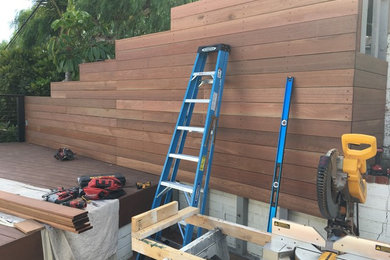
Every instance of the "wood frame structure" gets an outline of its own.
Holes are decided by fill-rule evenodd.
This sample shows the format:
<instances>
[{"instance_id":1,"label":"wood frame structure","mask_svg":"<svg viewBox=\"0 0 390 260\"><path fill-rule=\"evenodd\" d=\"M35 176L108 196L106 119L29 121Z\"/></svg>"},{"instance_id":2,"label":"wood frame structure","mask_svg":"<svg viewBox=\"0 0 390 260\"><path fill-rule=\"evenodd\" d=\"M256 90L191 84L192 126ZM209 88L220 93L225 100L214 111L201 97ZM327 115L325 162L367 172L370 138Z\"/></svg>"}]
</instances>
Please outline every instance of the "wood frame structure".
<instances>
[{"instance_id":1,"label":"wood frame structure","mask_svg":"<svg viewBox=\"0 0 390 260\"><path fill-rule=\"evenodd\" d=\"M160 260L200 260L205 258L199 257L150 239L148 237L162 230L183 220L189 224L209 230L213 230L218 229L225 235L263 246L267 244L267 259L280 259L274 254L269 254L271 245L275 241L279 245L274 248L275 252L283 251L283 245L290 248L288 251L294 252L294 248L300 243L317 246L321 248L326 248L327 241L312 227L274 218L272 222L273 228L272 233L264 232L253 228L211 217L198 214L199 208L188 207L178 211L178 203L175 201L159 207L136 216L132 217L132 249L137 252L152 258ZM343 254L359 256L365 259L388 259L390 256L390 245L382 242L364 239L353 236L346 236L333 243L333 249L339 251L341 258ZM314 248L319 256L322 252ZM311 248L305 246L301 248Z\"/></svg>"},{"instance_id":2,"label":"wood frame structure","mask_svg":"<svg viewBox=\"0 0 390 260\"><path fill-rule=\"evenodd\" d=\"M146 238L156 233L183 220L187 223L199 227L210 230L217 229L221 230L223 234L263 246L271 240L271 233L263 232L253 228L233 223L212 217L198 214L199 208L188 207L178 211L178 203L175 201L133 217L132 220L132 249L137 252L155 259L187 260L197 260L204 259L188 253L186 253L158 242Z\"/></svg>"}]
</instances>

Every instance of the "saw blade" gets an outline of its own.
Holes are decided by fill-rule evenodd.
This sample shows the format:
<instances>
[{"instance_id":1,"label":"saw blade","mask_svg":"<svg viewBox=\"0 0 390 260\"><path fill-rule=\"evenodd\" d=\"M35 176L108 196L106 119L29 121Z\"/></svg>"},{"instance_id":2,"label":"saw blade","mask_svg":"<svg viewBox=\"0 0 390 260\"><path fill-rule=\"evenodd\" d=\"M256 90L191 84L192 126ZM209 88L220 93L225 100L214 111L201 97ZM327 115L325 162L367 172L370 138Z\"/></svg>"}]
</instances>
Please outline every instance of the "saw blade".
<instances>
[{"instance_id":1,"label":"saw blade","mask_svg":"<svg viewBox=\"0 0 390 260\"><path fill-rule=\"evenodd\" d=\"M337 170L337 163L338 153L335 149L331 149L325 156L321 156L317 172L317 195L318 205L322 216L328 219L333 219L337 217L339 212L338 193L334 183Z\"/></svg>"}]
</instances>

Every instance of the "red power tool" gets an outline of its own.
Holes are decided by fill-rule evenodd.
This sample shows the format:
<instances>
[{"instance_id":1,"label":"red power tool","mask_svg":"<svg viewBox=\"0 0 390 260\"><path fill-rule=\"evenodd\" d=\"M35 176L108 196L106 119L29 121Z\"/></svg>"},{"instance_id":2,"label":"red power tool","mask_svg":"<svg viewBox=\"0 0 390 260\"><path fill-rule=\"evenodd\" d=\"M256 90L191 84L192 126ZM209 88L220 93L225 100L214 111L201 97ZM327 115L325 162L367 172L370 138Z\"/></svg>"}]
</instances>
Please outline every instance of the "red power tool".
<instances>
[{"instance_id":1,"label":"red power tool","mask_svg":"<svg viewBox=\"0 0 390 260\"><path fill-rule=\"evenodd\" d=\"M44 200L58 204L62 204L63 203L74 199L78 197L80 193L80 191L78 187L74 187L67 189L62 188L64 187L60 187L58 188L53 190L49 193L42 196L42 197Z\"/></svg>"},{"instance_id":2,"label":"red power tool","mask_svg":"<svg viewBox=\"0 0 390 260\"><path fill-rule=\"evenodd\" d=\"M87 206L87 202L83 199L81 198L77 198L75 199L61 203L63 205L75 208L83 209L84 208Z\"/></svg>"}]
</instances>

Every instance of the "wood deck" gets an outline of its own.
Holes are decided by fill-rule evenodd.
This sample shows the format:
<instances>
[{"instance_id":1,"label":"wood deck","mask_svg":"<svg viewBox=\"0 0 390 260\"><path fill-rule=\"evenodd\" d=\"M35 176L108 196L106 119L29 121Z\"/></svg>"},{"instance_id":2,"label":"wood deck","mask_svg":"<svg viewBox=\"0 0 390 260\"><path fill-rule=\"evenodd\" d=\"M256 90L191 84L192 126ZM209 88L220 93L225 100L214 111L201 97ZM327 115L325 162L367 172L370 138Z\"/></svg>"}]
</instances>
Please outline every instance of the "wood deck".
<instances>
[{"instance_id":1,"label":"wood deck","mask_svg":"<svg viewBox=\"0 0 390 260\"><path fill-rule=\"evenodd\" d=\"M76 155L76 160L60 162L54 159L55 150L40 146L24 143L0 143L0 178L4 178L44 188L54 188L62 186L66 188L70 187L77 186L77 177L84 175L111 173L120 173L125 176L127 181L125 189L126 195L120 198L120 217L119 221L120 227L130 222L131 217L145 211L150 209L152 199L155 191L155 187L144 190L137 190L134 183L150 181L154 184L158 184L158 178L157 176L134 170ZM0 251L1 259L43 259L40 231L27 236L14 228L7 227L0 225Z\"/></svg>"}]
</instances>

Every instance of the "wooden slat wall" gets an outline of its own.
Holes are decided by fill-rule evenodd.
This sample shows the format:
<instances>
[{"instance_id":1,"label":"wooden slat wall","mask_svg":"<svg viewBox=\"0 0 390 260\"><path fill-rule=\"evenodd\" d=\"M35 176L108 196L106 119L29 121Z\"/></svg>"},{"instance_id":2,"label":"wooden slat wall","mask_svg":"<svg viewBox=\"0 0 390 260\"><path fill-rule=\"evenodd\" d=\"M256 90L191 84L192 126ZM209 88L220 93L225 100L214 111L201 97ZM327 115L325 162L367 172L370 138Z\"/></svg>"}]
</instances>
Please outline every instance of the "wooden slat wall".
<instances>
[{"instance_id":1,"label":"wooden slat wall","mask_svg":"<svg viewBox=\"0 0 390 260\"><path fill-rule=\"evenodd\" d=\"M80 82L53 82L50 97L30 97L26 99L28 126L27 137L30 142L52 147L69 146L77 152L101 160L159 175L161 171L198 46L222 42L232 46L221 111L220 126L218 130L211 182L212 188L267 202L269 198L286 77L291 74L295 79L286 150L280 206L319 216L316 204L316 168L319 156L331 148L340 148L340 135L356 130L383 135L381 116L372 117L372 113L382 112L383 102L377 104L374 98L364 99L373 92L382 100L386 73L381 63L356 56L356 43L359 38L359 0L294 0L290 1L274 0L202 0L190 4L173 8L171 12L172 18L171 31L120 40L116 42L116 60L106 61L80 65ZM189 180L193 177L194 164L183 162L179 180ZM200 144L200 137L195 134L188 139L186 153L195 154ZM193 125L201 124L204 119L205 107L197 107L193 119ZM208 97L209 92L202 88L200 97ZM211 57L210 69L216 57ZM371 64L376 64L374 71Z\"/></svg>"},{"instance_id":2,"label":"wooden slat wall","mask_svg":"<svg viewBox=\"0 0 390 260\"><path fill-rule=\"evenodd\" d=\"M383 144L384 132L384 120L386 96L387 68L387 62L364 54L358 53L356 57L356 66L354 82L353 111L352 132L375 135L377 138L378 147Z\"/></svg>"}]
</instances>

